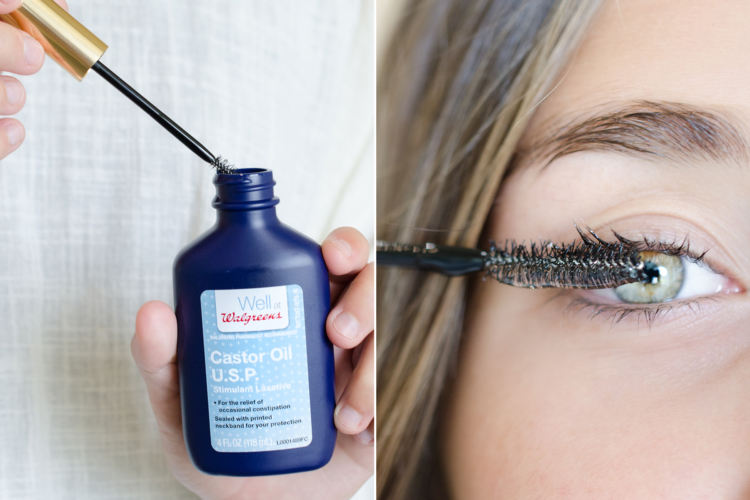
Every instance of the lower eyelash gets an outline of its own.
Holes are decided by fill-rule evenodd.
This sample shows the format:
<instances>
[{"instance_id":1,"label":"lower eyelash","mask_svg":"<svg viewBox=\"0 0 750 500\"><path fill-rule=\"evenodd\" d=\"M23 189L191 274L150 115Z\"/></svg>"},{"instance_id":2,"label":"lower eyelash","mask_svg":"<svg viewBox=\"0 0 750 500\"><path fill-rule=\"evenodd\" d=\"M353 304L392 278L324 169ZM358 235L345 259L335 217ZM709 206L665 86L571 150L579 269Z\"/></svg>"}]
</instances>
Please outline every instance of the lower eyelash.
<instances>
[{"instance_id":1,"label":"lower eyelash","mask_svg":"<svg viewBox=\"0 0 750 500\"><path fill-rule=\"evenodd\" d=\"M610 321L612 326L619 323L627 318L637 319L639 324L641 318L645 320L647 326L651 327L657 320L662 319L668 314L680 309L687 308L697 316L700 312L701 304L705 301L716 301L715 297L708 296L661 303L645 306L636 306L620 304L604 304L594 302L584 297L577 296L572 298L562 311L566 314L577 313L590 309L588 320L600 318ZM562 291L560 295L569 295L569 291Z\"/></svg>"}]
</instances>

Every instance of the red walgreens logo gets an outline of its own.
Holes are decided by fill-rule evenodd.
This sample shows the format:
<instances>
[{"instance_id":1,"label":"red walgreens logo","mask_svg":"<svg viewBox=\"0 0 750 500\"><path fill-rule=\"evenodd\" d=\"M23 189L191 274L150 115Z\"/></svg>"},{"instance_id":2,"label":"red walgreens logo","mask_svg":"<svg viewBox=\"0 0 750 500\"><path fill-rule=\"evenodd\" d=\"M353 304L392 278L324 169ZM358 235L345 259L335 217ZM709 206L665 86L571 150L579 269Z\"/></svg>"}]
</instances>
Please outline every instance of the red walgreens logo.
<instances>
[{"instance_id":1,"label":"red walgreens logo","mask_svg":"<svg viewBox=\"0 0 750 500\"><path fill-rule=\"evenodd\" d=\"M251 322L264 321L279 319L282 319L281 312L269 314L253 315L245 313L238 315L233 312L229 313L221 313L221 323L239 323L246 325Z\"/></svg>"}]
</instances>

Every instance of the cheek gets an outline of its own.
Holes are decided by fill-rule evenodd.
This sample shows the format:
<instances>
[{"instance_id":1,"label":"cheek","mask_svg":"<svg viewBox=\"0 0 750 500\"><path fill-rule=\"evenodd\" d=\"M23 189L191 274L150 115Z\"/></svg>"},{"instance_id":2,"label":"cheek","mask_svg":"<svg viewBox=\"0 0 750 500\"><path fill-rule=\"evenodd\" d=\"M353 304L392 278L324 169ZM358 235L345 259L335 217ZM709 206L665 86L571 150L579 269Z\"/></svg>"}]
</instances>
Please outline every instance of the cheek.
<instances>
[{"instance_id":1,"label":"cheek","mask_svg":"<svg viewBox=\"0 0 750 500\"><path fill-rule=\"evenodd\" d=\"M748 344L748 314L738 311L721 316L735 318L731 323L721 323L719 318L711 318L681 331L653 328L647 331L629 331L582 320L564 323L543 292L512 289L492 283L480 283L474 307L469 307L457 382L452 391L442 431L445 465L456 498L613 498L612 493L621 491L624 498L685 498L703 494L713 498L740 498L750 490L750 389L750 348Z\"/></svg>"}]
</instances>

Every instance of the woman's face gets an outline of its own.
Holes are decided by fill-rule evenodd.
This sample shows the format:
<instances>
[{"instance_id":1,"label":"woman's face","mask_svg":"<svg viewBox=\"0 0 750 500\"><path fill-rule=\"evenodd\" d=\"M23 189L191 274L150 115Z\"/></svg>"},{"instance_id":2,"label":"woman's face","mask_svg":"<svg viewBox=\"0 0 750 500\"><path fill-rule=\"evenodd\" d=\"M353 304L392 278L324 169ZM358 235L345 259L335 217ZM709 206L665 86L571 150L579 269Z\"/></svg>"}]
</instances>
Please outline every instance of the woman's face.
<instances>
[{"instance_id":1,"label":"woman's face","mask_svg":"<svg viewBox=\"0 0 750 500\"><path fill-rule=\"evenodd\" d=\"M687 238L693 255L705 252L703 272L685 259L684 296L662 304L627 304L616 294L515 289L492 281L478 282L469 301L458 375L443 428L443 454L452 491L458 498L624 498L747 498L750 494L750 300L744 290L750 285L750 23L750 3L745 0L714 2L695 0L608 0L555 90L540 104L522 143L528 146L563 131L555 145L588 151L564 155L550 163L529 157L505 182L488 223L488 239L576 241L575 223L588 226L610 241L614 230L628 238L680 243Z\"/></svg>"}]
</instances>

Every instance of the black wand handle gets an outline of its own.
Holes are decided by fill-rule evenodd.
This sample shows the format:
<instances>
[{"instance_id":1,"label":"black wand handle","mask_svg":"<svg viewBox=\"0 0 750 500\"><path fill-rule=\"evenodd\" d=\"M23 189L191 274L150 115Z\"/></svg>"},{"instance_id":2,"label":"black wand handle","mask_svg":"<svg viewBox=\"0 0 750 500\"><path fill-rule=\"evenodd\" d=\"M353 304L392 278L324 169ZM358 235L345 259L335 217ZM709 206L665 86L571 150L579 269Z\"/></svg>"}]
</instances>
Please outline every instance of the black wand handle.
<instances>
[{"instance_id":1,"label":"black wand handle","mask_svg":"<svg viewBox=\"0 0 750 500\"><path fill-rule=\"evenodd\" d=\"M376 261L378 266L396 267L432 271L449 276L458 276L480 271L484 269L487 257L486 252L475 249L427 244L423 246L377 242Z\"/></svg>"},{"instance_id":2,"label":"black wand handle","mask_svg":"<svg viewBox=\"0 0 750 500\"><path fill-rule=\"evenodd\" d=\"M200 158L205 161L212 164L216 162L215 156L204 146L173 121L165 114L147 100L99 61L92 66L92 69L103 77L108 82L116 88L134 103L149 115Z\"/></svg>"}]
</instances>

